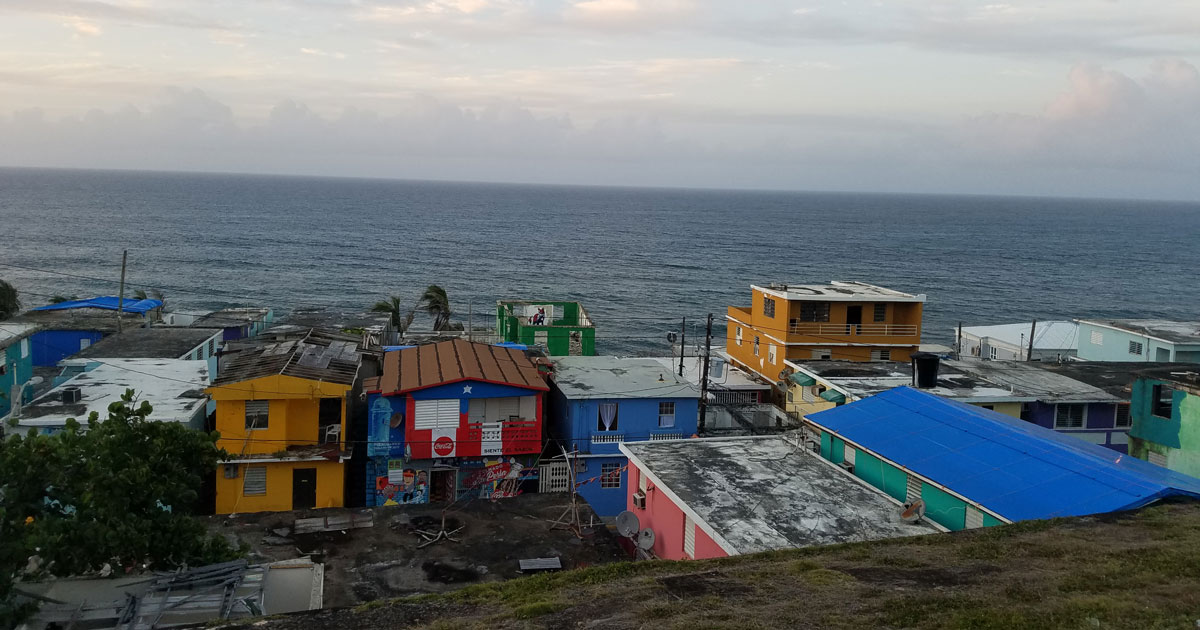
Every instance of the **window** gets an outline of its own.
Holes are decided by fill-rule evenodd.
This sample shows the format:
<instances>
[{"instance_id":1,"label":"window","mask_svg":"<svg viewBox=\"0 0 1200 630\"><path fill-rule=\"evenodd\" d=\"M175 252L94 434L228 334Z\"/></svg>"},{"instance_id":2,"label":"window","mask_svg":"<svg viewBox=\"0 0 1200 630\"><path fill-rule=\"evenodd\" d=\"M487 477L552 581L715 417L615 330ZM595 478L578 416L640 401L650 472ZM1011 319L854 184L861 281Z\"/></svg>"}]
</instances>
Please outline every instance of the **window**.
<instances>
[{"instance_id":1,"label":"window","mask_svg":"<svg viewBox=\"0 0 1200 630\"><path fill-rule=\"evenodd\" d=\"M852 446L848 444L844 444L843 451L843 461L848 463L852 466L855 462L856 454L856 449Z\"/></svg>"},{"instance_id":2,"label":"window","mask_svg":"<svg viewBox=\"0 0 1200 630\"><path fill-rule=\"evenodd\" d=\"M1099 331L1092 331L1090 334L1090 342L1092 345L1103 346L1103 334Z\"/></svg>"},{"instance_id":3,"label":"window","mask_svg":"<svg viewBox=\"0 0 1200 630\"><path fill-rule=\"evenodd\" d=\"M605 463L601 465L600 488L621 488L621 464L617 463Z\"/></svg>"},{"instance_id":4,"label":"window","mask_svg":"<svg viewBox=\"0 0 1200 630\"><path fill-rule=\"evenodd\" d=\"M830 315L830 304L827 302L801 302L800 307L800 321L809 322L828 322Z\"/></svg>"},{"instance_id":5,"label":"window","mask_svg":"<svg viewBox=\"0 0 1200 630\"><path fill-rule=\"evenodd\" d=\"M460 413L461 405L458 399L415 400L413 423L413 430L425 430L447 428L457 428L460 424Z\"/></svg>"},{"instance_id":6,"label":"window","mask_svg":"<svg viewBox=\"0 0 1200 630\"><path fill-rule=\"evenodd\" d=\"M998 348L992 345L989 349L989 358L992 360L998 360Z\"/></svg>"},{"instance_id":7,"label":"window","mask_svg":"<svg viewBox=\"0 0 1200 630\"><path fill-rule=\"evenodd\" d=\"M879 323L886 322L887 318L887 304L885 303L874 305L874 322Z\"/></svg>"},{"instance_id":8,"label":"window","mask_svg":"<svg viewBox=\"0 0 1200 630\"><path fill-rule=\"evenodd\" d=\"M1154 385L1152 391L1152 415L1164 418L1171 418L1173 413L1173 398L1174 390L1168 386L1162 385Z\"/></svg>"},{"instance_id":9,"label":"window","mask_svg":"<svg viewBox=\"0 0 1200 630\"><path fill-rule=\"evenodd\" d=\"M638 470L637 474L638 478L638 488L641 493L645 496L648 486L648 480L646 475L642 470Z\"/></svg>"},{"instance_id":10,"label":"window","mask_svg":"<svg viewBox=\"0 0 1200 630\"><path fill-rule=\"evenodd\" d=\"M1153 451L1149 451L1147 454L1149 462L1158 466L1166 468L1168 464L1166 455Z\"/></svg>"},{"instance_id":11,"label":"window","mask_svg":"<svg viewBox=\"0 0 1200 630\"><path fill-rule=\"evenodd\" d=\"M983 512L976 507L968 505L966 506L965 521L965 529L973 529L983 527Z\"/></svg>"},{"instance_id":12,"label":"window","mask_svg":"<svg viewBox=\"0 0 1200 630\"><path fill-rule=\"evenodd\" d=\"M685 515L683 537L683 549L688 558L695 559L695 525L690 516Z\"/></svg>"},{"instance_id":13,"label":"window","mask_svg":"<svg viewBox=\"0 0 1200 630\"><path fill-rule=\"evenodd\" d=\"M794 402L794 394L792 389L787 390L787 402L790 403Z\"/></svg>"},{"instance_id":14,"label":"window","mask_svg":"<svg viewBox=\"0 0 1200 630\"><path fill-rule=\"evenodd\" d=\"M209 339L208 344L208 356L215 354L215 339Z\"/></svg>"},{"instance_id":15,"label":"window","mask_svg":"<svg viewBox=\"0 0 1200 630\"><path fill-rule=\"evenodd\" d=\"M675 426L675 402L659 402L659 408L658 425L660 428L673 427Z\"/></svg>"},{"instance_id":16,"label":"window","mask_svg":"<svg viewBox=\"0 0 1200 630\"><path fill-rule=\"evenodd\" d=\"M1054 429L1066 429L1083 428L1086 414L1086 405L1082 404L1056 404Z\"/></svg>"},{"instance_id":17,"label":"window","mask_svg":"<svg viewBox=\"0 0 1200 630\"><path fill-rule=\"evenodd\" d=\"M891 361L890 350L871 350L871 361Z\"/></svg>"},{"instance_id":18,"label":"window","mask_svg":"<svg viewBox=\"0 0 1200 630\"><path fill-rule=\"evenodd\" d=\"M245 426L246 430L262 430L268 428L269 412L269 401L246 401L245 408Z\"/></svg>"},{"instance_id":19,"label":"window","mask_svg":"<svg viewBox=\"0 0 1200 630\"><path fill-rule=\"evenodd\" d=\"M1133 355L1143 355L1143 345L1141 342L1133 341L1129 341L1129 353Z\"/></svg>"},{"instance_id":20,"label":"window","mask_svg":"<svg viewBox=\"0 0 1200 630\"><path fill-rule=\"evenodd\" d=\"M753 352L754 356L759 356L759 348L760 344L759 337L755 335L753 346Z\"/></svg>"},{"instance_id":21,"label":"window","mask_svg":"<svg viewBox=\"0 0 1200 630\"><path fill-rule=\"evenodd\" d=\"M771 364L775 364L777 356L776 351L776 346L773 344L768 344L768 348L767 361Z\"/></svg>"},{"instance_id":22,"label":"window","mask_svg":"<svg viewBox=\"0 0 1200 630\"><path fill-rule=\"evenodd\" d=\"M764 297L763 308L763 312L766 317L773 318L775 317L776 309L776 303L774 299L768 297Z\"/></svg>"},{"instance_id":23,"label":"window","mask_svg":"<svg viewBox=\"0 0 1200 630\"><path fill-rule=\"evenodd\" d=\"M29 339L22 339L20 349L22 359L28 358L30 351L30 344Z\"/></svg>"},{"instance_id":24,"label":"window","mask_svg":"<svg viewBox=\"0 0 1200 630\"><path fill-rule=\"evenodd\" d=\"M617 403L601 403L598 407L598 414L597 431L616 431L618 428L618 415L619 409Z\"/></svg>"},{"instance_id":25,"label":"window","mask_svg":"<svg viewBox=\"0 0 1200 630\"><path fill-rule=\"evenodd\" d=\"M1115 421L1114 426L1117 428L1127 428L1132 427L1129 403L1119 403L1116 405L1115 416Z\"/></svg>"},{"instance_id":26,"label":"window","mask_svg":"<svg viewBox=\"0 0 1200 630\"><path fill-rule=\"evenodd\" d=\"M742 341L743 331L741 326L736 327L735 340L738 346L742 345Z\"/></svg>"},{"instance_id":27,"label":"window","mask_svg":"<svg viewBox=\"0 0 1200 630\"><path fill-rule=\"evenodd\" d=\"M907 477L906 490L906 503L910 504L921 498L922 483L921 479L910 473Z\"/></svg>"},{"instance_id":28,"label":"window","mask_svg":"<svg viewBox=\"0 0 1200 630\"><path fill-rule=\"evenodd\" d=\"M810 387L806 386L801 388L801 397L804 402L815 402L817 394L815 392L819 386L814 385Z\"/></svg>"},{"instance_id":29,"label":"window","mask_svg":"<svg viewBox=\"0 0 1200 630\"><path fill-rule=\"evenodd\" d=\"M244 479L243 492L243 496L266 495L266 478L267 466L247 466Z\"/></svg>"}]
</instances>

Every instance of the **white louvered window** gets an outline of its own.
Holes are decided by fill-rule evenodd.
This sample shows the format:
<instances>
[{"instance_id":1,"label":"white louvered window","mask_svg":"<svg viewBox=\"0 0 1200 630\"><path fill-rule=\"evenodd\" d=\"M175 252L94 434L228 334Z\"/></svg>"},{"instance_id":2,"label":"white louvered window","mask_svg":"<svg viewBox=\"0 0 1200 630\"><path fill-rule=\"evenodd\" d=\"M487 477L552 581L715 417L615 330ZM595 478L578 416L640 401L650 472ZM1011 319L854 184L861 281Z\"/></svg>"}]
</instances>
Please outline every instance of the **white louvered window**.
<instances>
[{"instance_id":1,"label":"white louvered window","mask_svg":"<svg viewBox=\"0 0 1200 630\"><path fill-rule=\"evenodd\" d=\"M852 465L855 463L856 449L852 446L848 444L844 444L844 448L843 457L844 461Z\"/></svg>"},{"instance_id":2,"label":"white louvered window","mask_svg":"<svg viewBox=\"0 0 1200 630\"><path fill-rule=\"evenodd\" d=\"M684 534L683 546L684 552L688 558L695 559L695 524L690 516L685 515L684 528L683 534Z\"/></svg>"},{"instance_id":3,"label":"white louvered window","mask_svg":"<svg viewBox=\"0 0 1200 630\"><path fill-rule=\"evenodd\" d=\"M915 475L909 474L907 478L906 501L908 503L912 503L921 498L922 481Z\"/></svg>"},{"instance_id":4,"label":"white louvered window","mask_svg":"<svg viewBox=\"0 0 1200 630\"><path fill-rule=\"evenodd\" d=\"M266 475L267 471L266 466L247 466L245 471L243 491L243 496L266 495Z\"/></svg>"},{"instance_id":5,"label":"white louvered window","mask_svg":"<svg viewBox=\"0 0 1200 630\"><path fill-rule=\"evenodd\" d=\"M269 412L269 401L246 401L245 406L245 426L246 430L262 430L268 428Z\"/></svg>"},{"instance_id":6,"label":"white louvered window","mask_svg":"<svg viewBox=\"0 0 1200 630\"><path fill-rule=\"evenodd\" d=\"M1157 452L1151 451L1147 453L1148 457L1148 461L1153 464L1157 465L1161 467L1167 467L1167 459L1166 455Z\"/></svg>"},{"instance_id":7,"label":"white louvered window","mask_svg":"<svg viewBox=\"0 0 1200 630\"><path fill-rule=\"evenodd\" d=\"M890 350L871 350L871 361L891 361Z\"/></svg>"},{"instance_id":8,"label":"white louvered window","mask_svg":"<svg viewBox=\"0 0 1200 630\"><path fill-rule=\"evenodd\" d=\"M433 400L419 400L415 401L413 428L417 430L423 430L458 427L460 423L460 401L456 399L437 399Z\"/></svg>"},{"instance_id":9,"label":"white louvered window","mask_svg":"<svg viewBox=\"0 0 1200 630\"><path fill-rule=\"evenodd\" d=\"M831 359L831 350L827 349L812 349L812 359L817 360L827 360Z\"/></svg>"},{"instance_id":10,"label":"white louvered window","mask_svg":"<svg viewBox=\"0 0 1200 630\"><path fill-rule=\"evenodd\" d=\"M1141 342L1133 341L1129 341L1129 354L1136 355L1142 355L1144 347Z\"/></svg>"},{"instance_id":11,"label":"white louvered window","mask_svg":"<svg viewBox=\"0 0 1200 630\"><path fill-rule=\"evenodd\" d=\"M742 345L743 331L741 326L736 327L735 338L736 345L740 346Z\"/></svg>"},{"instance_id":12,"label":"white louvered window","mask_svg":"<svg viewBox=\"0 0 1200 630\"><path fill-rule=\"evenodd\" d=\"M777 361L777 355L776 346L773 344L768 344L768 352L767 359L770 364L775 364Z\"/></svg>"},{"instance_id":13,"label":"white louvered window","mask_svg":"<svg viewBox=\"0 0 1200 630\"><path fill-rule=\"evenodd\" d=\"M1064 429L1083 428L1085 423L1086 411L1086 404L1056 404L1054 429Z\"/></svg>"},{"instance_id":14,"label":"white louvered window","mask_svg":"<svg viewBox=\"0 0 1200 630\"><path fill-rule=\"evenodd\" d=\"M983 512L974 506L966 506L965 523L965 529L973 529L983 527Z\"/></svg>"},{"instance_id":15,"label":"white louvered window","mask_svg":"<svg viewBox=\"0 0 1200 630\"><path fill-rule=\"evenodd\" d=\"M1132 424L1130 412L1130 403L1117 403L1115 411L1115 428L1130 428Z\"/></svg>"},{"instance_id":16,"label":"white louvered window","mask_svg":"<svg viewBox=\"0 0 1200 630\"><path fill-rule=\"evenodd\" d=\"M816 399L816 395L814 392L817 386L802 386L801 389L801 394L803 402L814 402Z\"/></svg>"},{"instance_id":17,"label":"white louvered window","mask_svg":"<svg viewBox=\"0 0 1200 630\"><path fill-rule=\"evenodd\" d=\"M638 480L638 488L640 492L644 494L646 493L648 484L646 475L641 469L637 470Z\"/></svg>"},{"instance_id":18,"label":"white louvered window","mask_svg":"<svg viewBox=\"0 0 1200 630\"><path fill-rule=\"evenodd\" d=\"M1090 336L1090 342L1092 345L1103 346L1103 334L1099 331L1091 331Z\"/></svg>"}]
</instances>

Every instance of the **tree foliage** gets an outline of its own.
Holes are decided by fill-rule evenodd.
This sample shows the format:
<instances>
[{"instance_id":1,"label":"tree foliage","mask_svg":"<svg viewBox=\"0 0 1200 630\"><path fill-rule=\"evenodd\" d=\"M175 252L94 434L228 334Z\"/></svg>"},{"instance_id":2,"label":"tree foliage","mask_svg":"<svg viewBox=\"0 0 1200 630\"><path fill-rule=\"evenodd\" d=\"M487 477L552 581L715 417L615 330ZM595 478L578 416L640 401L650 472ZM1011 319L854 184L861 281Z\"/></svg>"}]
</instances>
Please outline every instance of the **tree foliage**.
<instances>
[{"instance_id":1,"label":"tree foliage","mask_svg":"<svg viewBox=\"0 0 1200 630\"><path fill-rule=\"evenodd\" d=\"M374 304L371 309L372 312L383 313L388 315L389 322L399 335L403 335L414 319L414 308L405 309L403 305L403 300L398 296L390 296L388 299L379 301Z\"/></svg>"},{"instance_id":2,"label":"tree foliage","mask_svg":"<svg viewBox=\"0 0 1200 630\"><path fill-rule=\"evenodd\" d=\"M14 620L18 612L9 601L14 579L24 575L31 555L40 558L38 573L61 576L97 570L107 563L113 568L168 568L225 561L238 555L224 538L209 535L204 524L194 517L204 479L210 478L224 453L216 447L217 435L199 432L177 423L148 420L153 408L146 402L137 403L132 390L109 408L107 420L101 422L94 412L85 427L71 419L66 429L54 435L16 434L0 440L0 541L0 627Z\"/></svg>"},{"instance_id":3,"label":"tree foliage","mask_svg":"<svg viewBox=\"0 0 1200 630\"><path fill-rule=\"evenodd\" d=\"M437 285L429 285L420 298L420 306L434 318L433 331L442 331L448 329L452 312L446 291Z\"/></svg>"},{"instance_id":4,"label":"tree foliage","mask_svg":"<svg viewBox=\"0 0 1200 630\"><path fill-rule=\"evenodd\" d=\"M18 292L11 284L4 280L0 279L0 320L8 319L19 312L21 308L21 304Z\"/></svg>"}]
</instances>

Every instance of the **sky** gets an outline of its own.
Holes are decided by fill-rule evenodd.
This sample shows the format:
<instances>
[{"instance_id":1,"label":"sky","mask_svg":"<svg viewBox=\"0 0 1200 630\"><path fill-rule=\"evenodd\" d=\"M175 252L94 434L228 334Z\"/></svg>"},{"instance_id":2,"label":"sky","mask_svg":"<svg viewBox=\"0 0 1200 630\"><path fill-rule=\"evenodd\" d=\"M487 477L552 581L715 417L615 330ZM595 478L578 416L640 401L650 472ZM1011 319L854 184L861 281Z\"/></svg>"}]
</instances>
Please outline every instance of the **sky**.
<instances>
[{"instance_id":1,"label":"sky","mask_svg":"<svg viewBox=\"0 0 1200 630\"><path fill-rule=\"evenodd\" d=\"M1045 0L1034 3L961 0L821 1L587 0L0 0L0 165L175 170L575 184L1046 195L1200 200L1200 1Z\"/></svg>"}]
</instances>

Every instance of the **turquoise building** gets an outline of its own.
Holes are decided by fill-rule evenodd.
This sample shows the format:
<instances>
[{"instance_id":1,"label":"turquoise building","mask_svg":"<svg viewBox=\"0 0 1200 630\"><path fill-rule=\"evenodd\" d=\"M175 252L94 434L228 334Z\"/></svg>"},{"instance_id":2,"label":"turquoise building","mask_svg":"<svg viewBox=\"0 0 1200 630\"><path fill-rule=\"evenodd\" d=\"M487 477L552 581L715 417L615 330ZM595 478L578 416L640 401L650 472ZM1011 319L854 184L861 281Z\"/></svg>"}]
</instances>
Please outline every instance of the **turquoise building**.
<instances>
[{"instance_id":1,"label":"turquoise building","mask_svg":"<svg viewBox=\"0 0 1200 630\"><path fill-rule=\"evenodd\" d=\"M1200 477L1200 373L1172 367L1147 371L1133 384L1131 405L1132 427L1130 431L1130 454L1139 458L1180 473Z\"/></svg>"},{"instance_id":2,"label":"turquoise building","mask_svg":"<svg viewBox=\"0 0 1200 630\"><path fill-rule=\"evenodd\" d=\"M1087 361L1169 362L1200 363L1200 322L1184 322L1144 319L1124 319L1120 320L1079 320L1078 349L1077 358Z\"/></svg>"},{"instance_id":3,"label":"turquoise building","mask_svg":"<svg viewBox=\"0 0 1200 630\"><path fill-rule=\"evenodd\" d=\"M11 411L14 396L19 396L24 404L32 400L32 388L17 388L29 382L33 374L33 365L31 345L31 337L38 329L37 325L9 322L0 322L0 357L4 358L0 366L0 419Z\"/></svg>"}]
</instances>

